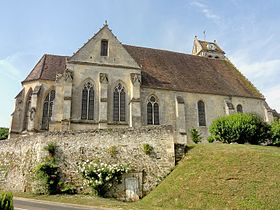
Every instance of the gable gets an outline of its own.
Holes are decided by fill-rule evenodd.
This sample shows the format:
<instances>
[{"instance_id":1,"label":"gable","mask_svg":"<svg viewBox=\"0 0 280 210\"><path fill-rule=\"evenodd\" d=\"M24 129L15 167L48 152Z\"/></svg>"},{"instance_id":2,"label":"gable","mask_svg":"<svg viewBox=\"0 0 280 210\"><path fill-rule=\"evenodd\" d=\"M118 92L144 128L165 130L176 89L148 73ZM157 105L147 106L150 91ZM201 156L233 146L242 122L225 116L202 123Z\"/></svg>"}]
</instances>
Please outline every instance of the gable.
<instances>
[{"instance_id":1,"label":"gable","mask_svg":"<svg viewBox=\"0 0 280 210\"><path fill-rule=\"evenodd\" d=\"M135 68L139 69L140 68L133 58L130 56L126 50L110 30L107 25L103 25L105 26L93 37L78 50L69 60L69 62L78 63L84 63L101 65L120 66ZM101 42L104 40L108 41L108 56L101 56Z\"/></svg>"}]
</instances>

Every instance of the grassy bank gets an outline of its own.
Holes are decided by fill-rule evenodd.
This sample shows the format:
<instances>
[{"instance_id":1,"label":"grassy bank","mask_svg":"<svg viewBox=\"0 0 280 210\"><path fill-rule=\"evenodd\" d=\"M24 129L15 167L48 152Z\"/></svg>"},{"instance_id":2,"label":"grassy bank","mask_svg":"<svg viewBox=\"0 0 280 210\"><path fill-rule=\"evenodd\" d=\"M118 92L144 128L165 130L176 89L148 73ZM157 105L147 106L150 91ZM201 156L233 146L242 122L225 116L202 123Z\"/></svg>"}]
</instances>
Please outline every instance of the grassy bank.
<instances>
[{"instance_id":1,"label":"grassy bank","mask_svg":"<svg viewBox=\"0 0 280 210\"><path fill-rule=\"evenodd\" d=\"M164 181L153 191L147 196L140 201L135 203L126 203L113 200L81 195L69 196L37 196L25 194L15 194L15 196L20 196L68 203L73 203L94 206L112 207L124 209L170 210L171 209L267 209L280 209L280 148L272 147L244 145L210 144L202 144L194 147L189 151L186 157Z\"/></svg>"}]
</instances>

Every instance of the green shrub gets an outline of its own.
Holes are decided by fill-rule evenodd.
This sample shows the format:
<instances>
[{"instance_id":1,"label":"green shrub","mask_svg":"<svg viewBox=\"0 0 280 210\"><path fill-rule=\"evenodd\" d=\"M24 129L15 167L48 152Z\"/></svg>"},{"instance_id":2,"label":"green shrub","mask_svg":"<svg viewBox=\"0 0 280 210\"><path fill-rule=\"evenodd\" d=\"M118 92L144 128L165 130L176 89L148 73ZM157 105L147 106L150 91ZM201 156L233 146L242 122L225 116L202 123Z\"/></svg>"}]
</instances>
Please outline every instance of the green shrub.
<instances>
[{"instance_id":1,"label":"green shrub","mask_svg":"<svg viewBox=\"0 0 280 210\"><path fill-rule=\"evenodd\" d=\"M271 125L271 135L272 145L276 146L280 146L280 120L278 120L274 121Z\"/></svg>"},{"instance_id":2,"label":"green shrub","mask_svg":"<svg viewBox=\"0 0 280 210\"><path fill-rule=\"evenodd\" d=\"M92 188L94 193L100 196L104 197L106 193L113 186L113 182L116 181L117 183L121 183L121 179L123 174L128 172L129 168L125 165L120 164L120 165L115 164L111 165L104 163L96 163L87 161L80 164L80 168L79 169L82 175L86 180L86 183L84 183Z\"/></svg>"},{"instance_id":3,"label":"green shrub","mask_svg":"<svg viewBox=\"0 0 280 210\"><path fill-rule=\"evenodd\" d=\"M7 128L0 128L0 140L3 140L8 138L9 133L9 129Z\"/></svg>"},{"instance_id":4,"label":"green shrub","mask_svg":"<svg viewBox=\"0 0 280 210\"><path fill-rule=\"evenodd\" d=\"M110 146L107 150L108 154L112 157L116 157L117 153L118 153L117 148L116 146Z\"/></svg>"},{"instance_id":5,"label":"green shrub","mask_svg":"<svg viewBox=\"0 0 280 210\"><path fill-rule=\"evenodd\" d=\"M13 196L11 192L2 192L0 195L0 209L3 210L12 210L14 209L13 204Z\"/></svg>"},{"instance_id":6,"label":"green shrub","mask_svg":"<svg viewBox=\"0 0 280 210\"><path fill-rule=\"evenodd\" d=\"M143 145L143 151L146 155L150 155L152 153L153 149L154 148L150 145L146 143L144 144Z\"/></svg>"},{"instance_id":7,"label":"green shrub","mask_svg":"<svg viewBox=\"0 0 280 210\"><path fill-rule=\"evenodd\" d=\"M228 116L224 116L217 119L213 121L209 129L211 135L210 139L213 140L220 141L224 143L230 143L235 142L241 144L247 143L254 144L258 144L266 142L269 137L269 125L266 123L259 117L253 114L245 113L237 113Z\"/></svg>"},{"instance_id":8,"label":"green shrub","mask_svg":"<svg viewBox=\"0 0 280 210\"><path fill-rule=\"evenodd\" d=\"M215 140L216 139L212 136L209 136L207 140L208 140L209 143L213 143Z\"/></svg>"},{"instance_id":9,"label":"green shrub","mask_svg":"<svg viewBox=\"0 0 280 210\"><path fill-rule=\"evenodd\" d=\"M202 139L201 134L196 128L192 128L190 131L191 133L192 141L196 144L200 142L201 142Z\"/></svg>"},{"instance_id":10,"label":"green shrub","mask_svg":"<svg viewBox=\"0 0 280 210\"><path fill-rule=\"evenodd\" d=\"M70 194L72 195L77 193L77 190L75 186L70 183L65 183L67 184L63 184L63 186L61 190L61 193L64 194Z\"/></svg>"},{"instance_id":11,"label":"green shrub","mask_svg":"<svg viewBox=\"0 0 280 210\"><path fill-rule=\"evenodd\" d=\"M57 146L55 142L49 142L44 148L44 150L48 151L50 156L54 156L57 149Z\"/></svg>"}]
</instances>

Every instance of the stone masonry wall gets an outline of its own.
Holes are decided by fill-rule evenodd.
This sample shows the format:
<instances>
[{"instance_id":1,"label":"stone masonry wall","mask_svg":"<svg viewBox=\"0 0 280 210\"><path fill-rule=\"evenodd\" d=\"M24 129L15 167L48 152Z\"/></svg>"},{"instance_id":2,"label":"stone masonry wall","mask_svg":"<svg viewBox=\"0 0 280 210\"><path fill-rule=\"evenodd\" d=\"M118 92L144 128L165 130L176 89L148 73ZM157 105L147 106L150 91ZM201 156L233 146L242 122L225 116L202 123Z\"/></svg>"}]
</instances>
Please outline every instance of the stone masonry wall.
<instances>
[{"instance_id":1,"label":"stone masonry wall","mask_svg":"<svg viewBox=\"0 0 280 210\"><path fill-rule=\"evenodd\" d=\"M171 126L148 126L140 128L121 128L101 130L74 131L37 133L37 134L14 138L4 141L0 141L0 188L13 191L32 191L32 169L48 154L42 149L49 141L56 142L59 147L58 155L60 159L60 165L68 181L74 182L76 186L80 189L82 185L81 177L77 170L77 163L88 160L98 160L105 163L125 163L129 165L133 172L143 174L141 186L143 186L143 190L144 194L148 192L158 184L160 180L168 174L175 165L174 148L173 131ZM143 151L143 144L150 144L154 149L151 155L146 155ZM117 153L114 157L109 151L112 146L115 146ZM118 192L118 196L122 196L126 193L124 187L122 192Z\"/></svg>"}]
</instances>

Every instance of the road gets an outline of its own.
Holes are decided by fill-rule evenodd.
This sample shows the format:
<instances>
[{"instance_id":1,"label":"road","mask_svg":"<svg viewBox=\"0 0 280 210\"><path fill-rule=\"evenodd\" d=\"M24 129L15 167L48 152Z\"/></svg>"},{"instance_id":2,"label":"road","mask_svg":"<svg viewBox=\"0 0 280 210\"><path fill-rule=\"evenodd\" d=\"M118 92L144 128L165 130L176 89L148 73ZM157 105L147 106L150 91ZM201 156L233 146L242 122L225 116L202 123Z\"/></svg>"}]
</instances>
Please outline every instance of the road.
<instances>
[{"instance_id":1,"label":"road","mask_svg":"<svg viewBox=\"0 0 280 210\"><path fill-rule=\"evenodd\" d=\"M14 209L17 210L111 210L107 208L91 207L81 206L73 204L58 203L56 202L42 201L30 199L20 198L14 198L13 203L14 201Z\"/></svg>"}]
</instances>

